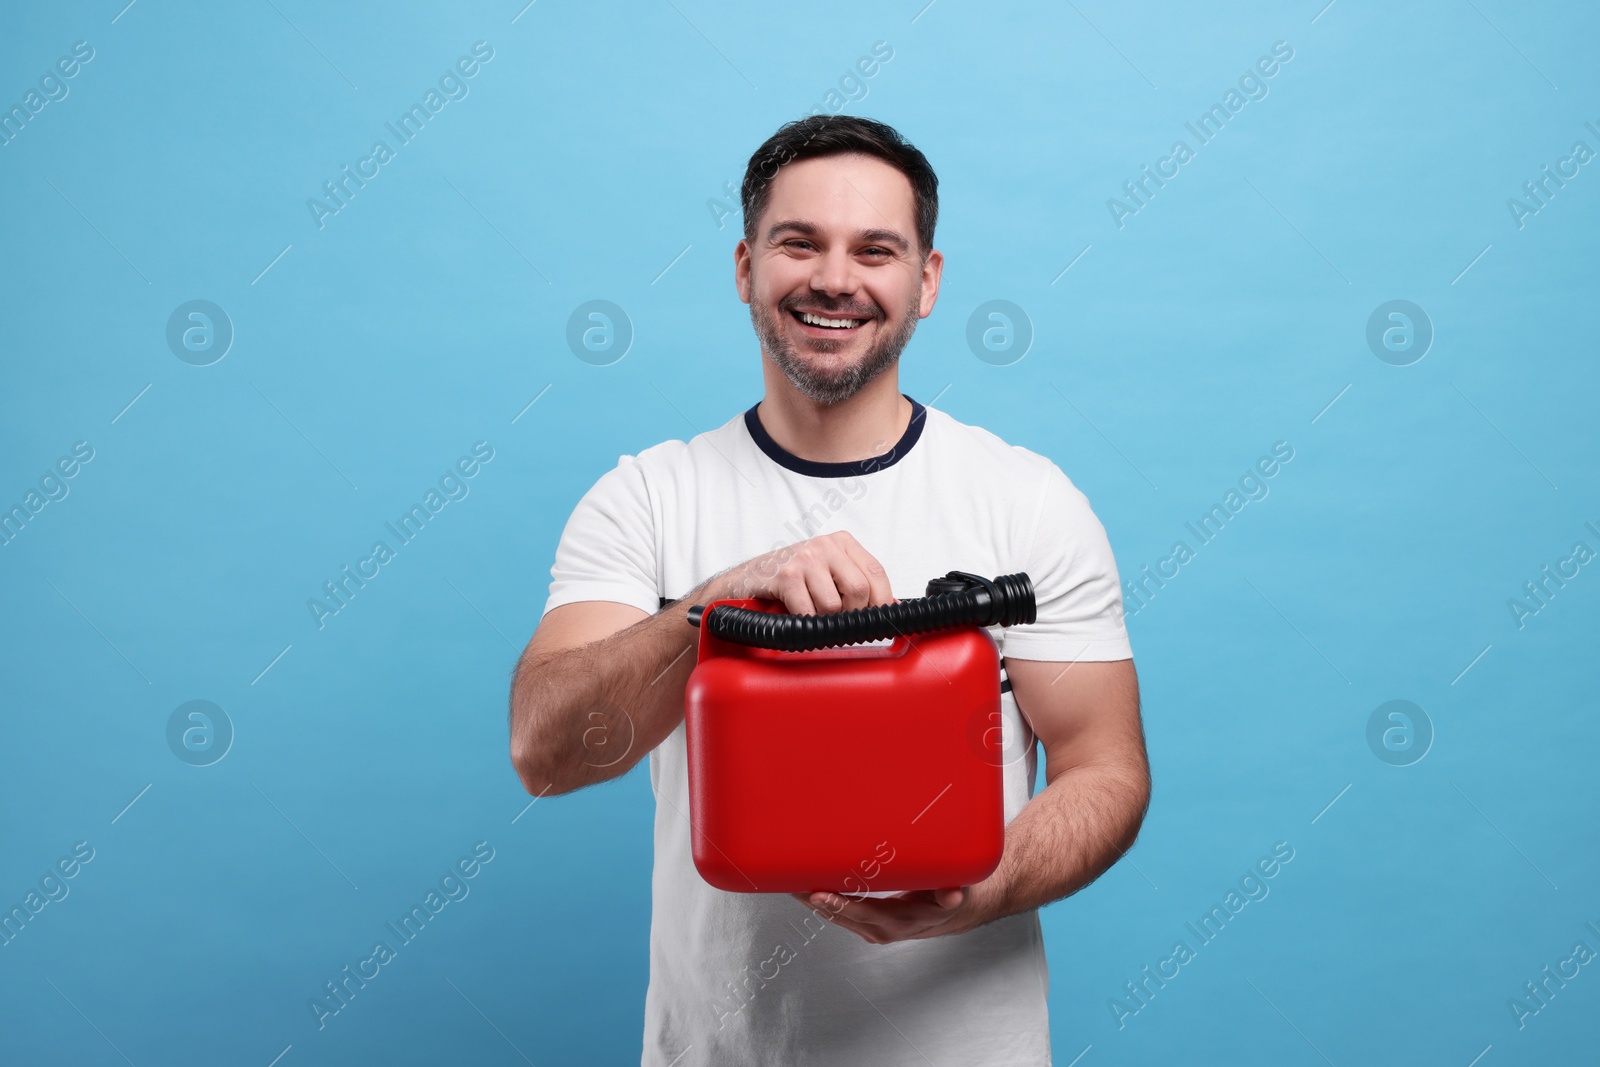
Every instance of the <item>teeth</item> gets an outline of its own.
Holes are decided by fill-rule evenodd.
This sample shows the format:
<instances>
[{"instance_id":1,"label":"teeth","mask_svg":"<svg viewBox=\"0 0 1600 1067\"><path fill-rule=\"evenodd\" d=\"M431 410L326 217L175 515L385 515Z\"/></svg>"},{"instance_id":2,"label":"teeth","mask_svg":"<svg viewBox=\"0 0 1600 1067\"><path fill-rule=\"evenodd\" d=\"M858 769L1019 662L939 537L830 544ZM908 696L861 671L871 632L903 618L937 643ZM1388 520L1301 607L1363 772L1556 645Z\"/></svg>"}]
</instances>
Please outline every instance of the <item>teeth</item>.
<instances>
[{"instance_id":1,"label":"teeth","mask_svg":"<svg viewBox=\"0 0 1600 1067\"><path fill-rule=\"evenodd\" d=\"M799 314L803 322L813 325L836 328L846 328L856 326L866 320L846 319L829 319L807 312L803 312Z\"/></svg>"}]
</instances>

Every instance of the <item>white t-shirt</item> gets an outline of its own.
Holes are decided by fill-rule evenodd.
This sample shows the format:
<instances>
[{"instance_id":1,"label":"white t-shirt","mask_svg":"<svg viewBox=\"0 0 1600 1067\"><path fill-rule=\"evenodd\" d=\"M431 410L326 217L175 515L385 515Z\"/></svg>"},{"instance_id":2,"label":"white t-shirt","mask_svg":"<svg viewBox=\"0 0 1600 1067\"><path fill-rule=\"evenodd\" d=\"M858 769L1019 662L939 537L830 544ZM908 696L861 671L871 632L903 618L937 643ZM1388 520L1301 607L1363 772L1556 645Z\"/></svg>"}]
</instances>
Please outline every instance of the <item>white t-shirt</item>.
<instances>
[{"instance_id":1,"label":"white t-shirt","mask_svg":"<svg viewBox=\"0 0 1600 1067\"><path fill-rule=\"evenodd\" d=\"M714 574L757 555L828 532L846 530L885 567L896 598L923 597L927 580L957 569L989 577L1024 571L1036 590L1037 622L989 630L1004 657L1058 661L1107 661L1131 658L1116 565L1103 528L1083 495L1051 460L912 400L914 415L899 442L880 456L859 462L822 463L801 459L775 444L752 408L712 431L624 456L584 495L566 524L556 553L546 610L587 599L617 601L653 613ZM819 919L787 894L729 893L705 884L692 864L685 734L682 722L648 757L656 803L649 982L645 1010L643 1067L688 1067L695 1064L872 1065L1043 1065L1049 1062L1046 963L1036 910L1028 910L958 935L874 945ZM1005 819L1009 823L1031 797L1038 749L1002 672Z\"/></svg>"}]
</instances>

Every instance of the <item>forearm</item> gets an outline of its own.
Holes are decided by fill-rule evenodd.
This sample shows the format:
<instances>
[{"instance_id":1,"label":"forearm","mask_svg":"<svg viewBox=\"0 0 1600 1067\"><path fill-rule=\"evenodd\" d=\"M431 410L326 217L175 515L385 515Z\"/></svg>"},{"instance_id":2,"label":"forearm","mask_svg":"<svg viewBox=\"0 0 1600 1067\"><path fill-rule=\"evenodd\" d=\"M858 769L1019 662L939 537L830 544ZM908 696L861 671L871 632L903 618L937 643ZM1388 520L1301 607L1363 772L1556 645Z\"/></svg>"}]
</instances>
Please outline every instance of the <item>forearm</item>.
<instances>
[{"instance_id":1,"label":"forearm","mask_svg":"<svg viewBox=\"0 0 1600 1067\"><path fill-rule=\"evenodd\" d=\"M603 639L552 652L525 651L514 673L511 695L511 744L513 763L526 789L534 795L559 794L622 775L668 736L684 716L683 693L693 665L698 632L684 617L688 604L702 601L690 595L657 613Z\"/></svg>"},{"instance_id":2,"label":"forearm","mask_svg":"<svg viewBox=\"0 0 1600 1067\"><path fill-rule=\"evenodd\" d=\"M993 874L973 888L984 922L1043 905L1068 895L1093 882L1133 846L1149 801L1149 777L1144 766L1119 762L1085 764L1062 772L1028 802L1007 826L1002 862Z\"/></svg>"}]
</instances>

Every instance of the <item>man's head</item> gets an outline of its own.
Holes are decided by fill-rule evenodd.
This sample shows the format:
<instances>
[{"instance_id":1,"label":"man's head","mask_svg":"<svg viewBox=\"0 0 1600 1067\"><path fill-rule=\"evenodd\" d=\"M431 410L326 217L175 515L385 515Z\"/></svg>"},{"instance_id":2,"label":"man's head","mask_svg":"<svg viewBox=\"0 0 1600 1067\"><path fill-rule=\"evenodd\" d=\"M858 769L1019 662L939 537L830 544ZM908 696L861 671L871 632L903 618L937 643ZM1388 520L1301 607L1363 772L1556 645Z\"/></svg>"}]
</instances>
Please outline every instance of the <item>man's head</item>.
<instances>
[{"instance_id":1,"label":"man's head","mask_svg":"<svg viewBox=\"0 0 1600 1067\"><path fill-rule=\"evenodd\" d=\"M931 247L937 215L937 178L923 155L885 124L849 116L814 116L785 125L750 158L742 188L745 234L735 251L736 282L741 300L750 303L752 322L765 353L798 391L819 404L842 403L896 362L920 319L933 311L942 267L942 255ZM808 314L848 326L836 326L804 321Z\"/></svg>"}]
</instances>

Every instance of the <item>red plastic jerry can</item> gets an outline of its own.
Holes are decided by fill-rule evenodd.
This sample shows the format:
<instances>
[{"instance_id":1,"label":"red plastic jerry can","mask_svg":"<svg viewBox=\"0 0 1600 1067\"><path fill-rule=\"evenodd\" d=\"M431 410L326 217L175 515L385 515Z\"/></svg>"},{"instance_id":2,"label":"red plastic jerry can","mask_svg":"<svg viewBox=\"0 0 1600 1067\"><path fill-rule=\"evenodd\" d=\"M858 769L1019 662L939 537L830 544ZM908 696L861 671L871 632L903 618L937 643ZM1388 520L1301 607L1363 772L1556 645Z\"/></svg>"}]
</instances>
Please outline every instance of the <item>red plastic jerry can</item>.
<instances>
[{"instance_id":1,"label":"red plastic jerry can","mask_svg":"<svg viewBox=\"0 0 1600 1067\"><path fill-rule=\"evenodd\" d=\"M730 892L832 892L855 894L971 885L992 873L1002 856L1004 837L998 648L981 625L962 625L898 636L886 645L784 651L723 640L701 624L697 662L685 692L693 861L710 885ZM782 615L784 605L772 599L714 600L704 612L723 605ZM1022 576L1028 612L1020 621L1032 621L1032 591Z\"/></svg>"}]
</instances>

